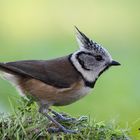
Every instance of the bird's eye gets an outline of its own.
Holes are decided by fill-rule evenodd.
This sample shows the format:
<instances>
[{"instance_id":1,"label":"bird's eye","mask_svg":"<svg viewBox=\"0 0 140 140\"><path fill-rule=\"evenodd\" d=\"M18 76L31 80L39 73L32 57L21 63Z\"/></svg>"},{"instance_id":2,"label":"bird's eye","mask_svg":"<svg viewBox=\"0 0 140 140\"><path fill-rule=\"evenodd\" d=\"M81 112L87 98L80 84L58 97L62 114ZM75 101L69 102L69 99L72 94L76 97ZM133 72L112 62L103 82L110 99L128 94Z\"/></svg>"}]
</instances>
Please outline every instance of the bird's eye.
<instances>
[{"instance_id":1,"label":"bird's eye","mask_svg":"<svg viewBox=\"0 0 140 140\"><path fill-rule=\"evenodd\" d=\"M104 60L103 59L101 55L97 55L96 57L95 55L95 59L98 61Z\"/></svg>"}]
</instances>

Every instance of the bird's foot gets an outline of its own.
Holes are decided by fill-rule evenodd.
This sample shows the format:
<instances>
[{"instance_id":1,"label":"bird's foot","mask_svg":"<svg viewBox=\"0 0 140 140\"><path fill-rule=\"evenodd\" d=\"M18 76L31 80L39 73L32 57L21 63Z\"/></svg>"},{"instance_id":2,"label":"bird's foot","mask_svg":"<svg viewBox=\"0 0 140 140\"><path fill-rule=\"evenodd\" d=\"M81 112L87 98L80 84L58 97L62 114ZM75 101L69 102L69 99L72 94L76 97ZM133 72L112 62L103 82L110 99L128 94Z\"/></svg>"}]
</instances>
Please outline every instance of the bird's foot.
<instances>
[{"instance_id":1,"label":"bird's foot","mask_svg":"<svg viewBox=\"0 0 140 140\"><path fill-rule=\"evenodd\" d=\"M66 117L59 113L52 110L50 111L55 115L54 119L55 117L55 120L62 121L76 121L77 119L76 118Z\"/></svg>"},{"instance_id":2,"label":"bird's foot","mask_svg":"<svg viewBox=\"0 0 140 140\"><path fill-rule=\"evenodd\" d=\"M57 133L61 132L69 134L67 133L71 134L75 134L79 132L75 130L66 129L65 127L59 128L50 127L49 129L48 127L48 132L51 133Z\"/></svg>"},{"instance_id":3,"label":"bird's foot","mask_svg":"<svg viewBox=\"0 0 140 140\"><path fill-rule=\"evenodd\" d=\"M41 114L42 113L44 115L58 127L56 128L51 128L53 127L48 128L48 132L51 133L63 132L64 133L76 133L79 131L71 130L67 129L58 122L57 121L57 120L53 118L53 117L48 114L48 111L52 112L52 113L58 117L59 119L64 120L73 120L73 118L66 118L62 115L58 113L47 108L45 107L47 106L42 105L44 106L41 106L39 110Z\"/></svg>"}]
</instances>

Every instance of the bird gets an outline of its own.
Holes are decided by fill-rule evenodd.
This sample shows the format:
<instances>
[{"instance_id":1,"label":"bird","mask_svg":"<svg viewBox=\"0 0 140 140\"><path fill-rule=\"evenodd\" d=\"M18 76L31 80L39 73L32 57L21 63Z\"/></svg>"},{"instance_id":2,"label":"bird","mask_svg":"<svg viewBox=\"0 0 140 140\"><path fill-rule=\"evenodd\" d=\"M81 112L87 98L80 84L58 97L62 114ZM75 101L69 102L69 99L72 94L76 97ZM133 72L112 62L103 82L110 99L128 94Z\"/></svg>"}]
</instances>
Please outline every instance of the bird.
<instances>
[{"instance_id":1,"label":"bird","mask_svg":"<svg viewBox=\"0 0 140 140\"><path fill-rule=\"evenodd\" d=\"M39 112L44 115L58 127L49 129L50 132L52 132L75 133L75 130L71 130L66 128L61 124L55 118L48 113L51 112L56 115L59 119L63 120L67 120L72 119L65 117L61 114L51 109L51 106L63 106L71 104L77 101L88 94L94 87L96 82L100 75L112 66L118 66L121 64L114 60L111 56L109 52L101 45L97 43L89 38L82 32L76 27L75 28L76 39L79 47L76 51L65 56L48 60L23 60L11 62L0 62L0 70L2 77L10 82L18 91L22 96L29 96L33 97L39 106Z\"/></svg>"}]
</instances>

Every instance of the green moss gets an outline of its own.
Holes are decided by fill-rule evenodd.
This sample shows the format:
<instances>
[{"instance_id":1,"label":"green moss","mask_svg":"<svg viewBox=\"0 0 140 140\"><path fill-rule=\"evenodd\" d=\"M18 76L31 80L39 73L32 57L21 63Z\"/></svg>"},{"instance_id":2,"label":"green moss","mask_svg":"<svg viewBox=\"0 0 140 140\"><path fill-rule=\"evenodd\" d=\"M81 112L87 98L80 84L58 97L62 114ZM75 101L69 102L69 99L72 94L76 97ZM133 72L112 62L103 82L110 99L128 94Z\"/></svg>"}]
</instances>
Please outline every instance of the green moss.
<instances>
[{"instance_id":1,"label":"green moss","mask_svg":"<svg viewBox=\"0 0 140 140\"><path fill-rule=\"evenodd\" d=\"M129 130L120 128L117 124L112 122L107 124L103 122L99 122L93 121L91 122L87 116L82 116L78 118L74 121L72 122L66 121L68 122L59 122L64 126L67 128L71 129L78 130L78 134L65 134L63 133L51 134L47 132L47 128L54 126L48 119L38 112L38 108L36 104L31 102L25 101L27 100L22 99L19 103L20 105L18 109L13 109L13 113L9 115L1 114L0 117L0 139L3 140L50 140L48 139L55 140L70 140L68 139L75 140L124 140L128 140L132 139L128 136L128 131ZM63 114L67 116L69 115L65 114Z\"/></svg>"}]
</instances>

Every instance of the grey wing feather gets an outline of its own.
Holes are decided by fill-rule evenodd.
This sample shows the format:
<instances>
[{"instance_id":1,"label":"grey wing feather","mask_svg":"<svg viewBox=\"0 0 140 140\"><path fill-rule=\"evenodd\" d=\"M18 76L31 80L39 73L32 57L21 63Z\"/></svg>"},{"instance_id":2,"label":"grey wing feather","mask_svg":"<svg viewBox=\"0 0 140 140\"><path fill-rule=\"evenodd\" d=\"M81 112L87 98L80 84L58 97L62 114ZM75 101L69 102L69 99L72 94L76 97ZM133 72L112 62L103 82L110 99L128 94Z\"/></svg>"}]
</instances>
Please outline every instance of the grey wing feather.
<instances>
[{"instance_id":1,"label":"grey wing feather","mask_svg":"<svg viewBox=\"0 0 140 140\"><path fill-rule=\"evenodd\" d=\"M30 77L37 79L43 82L56 87L61 88L67 88L71 86L71 84L72 84L77 81L81 78L80 75L74 68L71 64L68 59L68 57L62 57L64 58L60 58L52 60L44 61L46 60L36 60L20 61L4 63L0 63L0 69L3 69L3 71L15 73L14 74Z\"/></svg>"}]
</instances>

